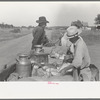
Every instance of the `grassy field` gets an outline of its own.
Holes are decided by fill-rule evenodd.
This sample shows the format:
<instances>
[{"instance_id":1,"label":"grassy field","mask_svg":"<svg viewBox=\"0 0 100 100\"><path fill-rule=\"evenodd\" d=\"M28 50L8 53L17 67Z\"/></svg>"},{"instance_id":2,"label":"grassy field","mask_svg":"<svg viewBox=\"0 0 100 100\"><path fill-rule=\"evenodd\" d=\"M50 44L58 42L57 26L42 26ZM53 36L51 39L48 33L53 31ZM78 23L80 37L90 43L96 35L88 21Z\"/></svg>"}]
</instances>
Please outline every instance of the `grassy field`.
<instances>
[{"instance_id":1,"label":"grassy field","mask_svg":"<svg viewBox=\"0 0 100 100\"><path fill-rule=\"evenodd\" d=\"M21 37L22 36L29 34L32 32L32 29L26 29L28 28L19 29L21 30L17 32L16 30L18 29L1 29L0 27L0 42L3 41L9 40ZM82 34L81 35L86 43L88 45L92 45L99 44L100 42L100 31L98 30L92 31L94 30L90 31L92 30L83 30ZM66 30L57 29L53 29L51 30L46 30L46 35L47 33L48 38L54 42L61 36L61 32L63 34Z\"/></svg>"}]
</instances>

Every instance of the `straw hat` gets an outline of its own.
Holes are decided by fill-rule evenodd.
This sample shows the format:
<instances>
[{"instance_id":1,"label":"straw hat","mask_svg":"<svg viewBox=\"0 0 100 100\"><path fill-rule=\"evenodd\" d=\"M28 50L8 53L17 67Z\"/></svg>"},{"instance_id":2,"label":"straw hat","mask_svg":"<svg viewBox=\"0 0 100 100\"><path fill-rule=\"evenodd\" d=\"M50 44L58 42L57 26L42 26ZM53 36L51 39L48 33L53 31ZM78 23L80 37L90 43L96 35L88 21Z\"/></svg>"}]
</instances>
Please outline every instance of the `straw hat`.
<instances>
[{"instance_id":1,"label":"straw hat","mask_svg":"<svg viewBox=\"0 0 100 100\"><path fill-rule=\"evenodd\" d=\"M66 34L68 38L71 38L77 36L81 34L82 30L77 28L76 26L71 26L67 28L67 34Z\"/></svg>"},{"instance_id":2,"label":"straw hat","mask_svg":"<svg viewBox=\"0 0 100 100\"><path fill-rule=\"evenodd\" d=\"M48 22L44 16L42 16L38 18L40 19L35 21L38 23L43 23L41 22L48 23L49 23L49 20Z\"/></svg>"}]
</instances>

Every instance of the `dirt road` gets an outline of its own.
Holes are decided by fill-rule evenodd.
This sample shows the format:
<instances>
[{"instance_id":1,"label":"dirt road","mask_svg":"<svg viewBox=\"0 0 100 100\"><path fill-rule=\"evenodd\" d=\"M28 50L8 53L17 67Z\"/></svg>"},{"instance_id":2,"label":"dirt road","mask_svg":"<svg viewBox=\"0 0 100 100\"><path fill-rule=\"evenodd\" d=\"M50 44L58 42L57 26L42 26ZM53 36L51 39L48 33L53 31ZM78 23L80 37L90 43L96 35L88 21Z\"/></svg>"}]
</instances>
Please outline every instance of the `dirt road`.
<instances>
[{"instance_id":1,"label":"dirt road","mask_svg":"<svg viewBox=\"0 0 100 100\"><path fill-rule=\"evenodd\" d=\"M32 34L30 34L19 38L8 41L6 41L0 42L0 69L2 69L2 66L7 63L12 62L10 61L15 60L17 54L21 53L25 53L29 52L31 48Z\"/></svg>"}]
</instances>

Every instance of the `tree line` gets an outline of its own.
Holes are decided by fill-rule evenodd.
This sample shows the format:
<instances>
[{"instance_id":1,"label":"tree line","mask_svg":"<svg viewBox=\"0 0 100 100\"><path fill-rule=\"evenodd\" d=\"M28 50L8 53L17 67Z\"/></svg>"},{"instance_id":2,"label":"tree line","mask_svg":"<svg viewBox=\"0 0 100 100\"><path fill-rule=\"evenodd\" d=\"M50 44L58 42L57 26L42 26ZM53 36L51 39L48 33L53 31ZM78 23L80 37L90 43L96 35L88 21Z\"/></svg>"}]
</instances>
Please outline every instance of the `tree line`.
<instances>
[{"instance_id":1,"label":"tree line","mask_svg":"<svg viewBox=\"0 0 100 100\"><path fill-rule=\"evenodd\" d=\"M32 25L28 26L15 26L11 24L0 23L0 28L34 28L34 26L30 26Z\"/></svg>"},{"instance_id":2,"label":"tree line","mask_svg":"<svg viewBox=\"0 0 100 100\"><path fill-rule=\"evenodd\" d=\"M0 28L13 28L14 26L13 25L1 23L0 26Z\"/></svg>"}]
</instances>

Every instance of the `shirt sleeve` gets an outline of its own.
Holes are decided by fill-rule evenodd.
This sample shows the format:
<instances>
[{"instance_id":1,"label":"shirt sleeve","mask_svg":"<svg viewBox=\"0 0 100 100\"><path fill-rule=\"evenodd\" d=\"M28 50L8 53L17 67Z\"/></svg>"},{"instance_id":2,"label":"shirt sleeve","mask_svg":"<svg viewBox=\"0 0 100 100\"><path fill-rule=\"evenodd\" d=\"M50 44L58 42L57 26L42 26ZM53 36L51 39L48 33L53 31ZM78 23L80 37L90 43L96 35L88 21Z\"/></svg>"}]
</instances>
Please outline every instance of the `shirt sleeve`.
<instances>
[{"instance_id":1,"label":"shirt sleeve","mask_svg":"<svg viewBox=\"0 0 100 100\"><path fill-rule=\"evenodd\" d=\"M79 42L76 48L73 62L72 61L72 65L76 67L76 68L82 65L83 53L83 46L82 42Z\"/></svg>"},{"instance_id":2,"label":"shirt sleeve","mask_svg":"<svg viewBox=\"0 0 100 100\"><path fill-rule=\"evenodd\" d=\"M37 43L41 37L43 33L43 29L41 28L36 28L38 29L34 29L36 30L32 32L36 32L32 34L34 35L34 42L33 43L34 45L37 44Z\"/></svg>"}]
</instances>

